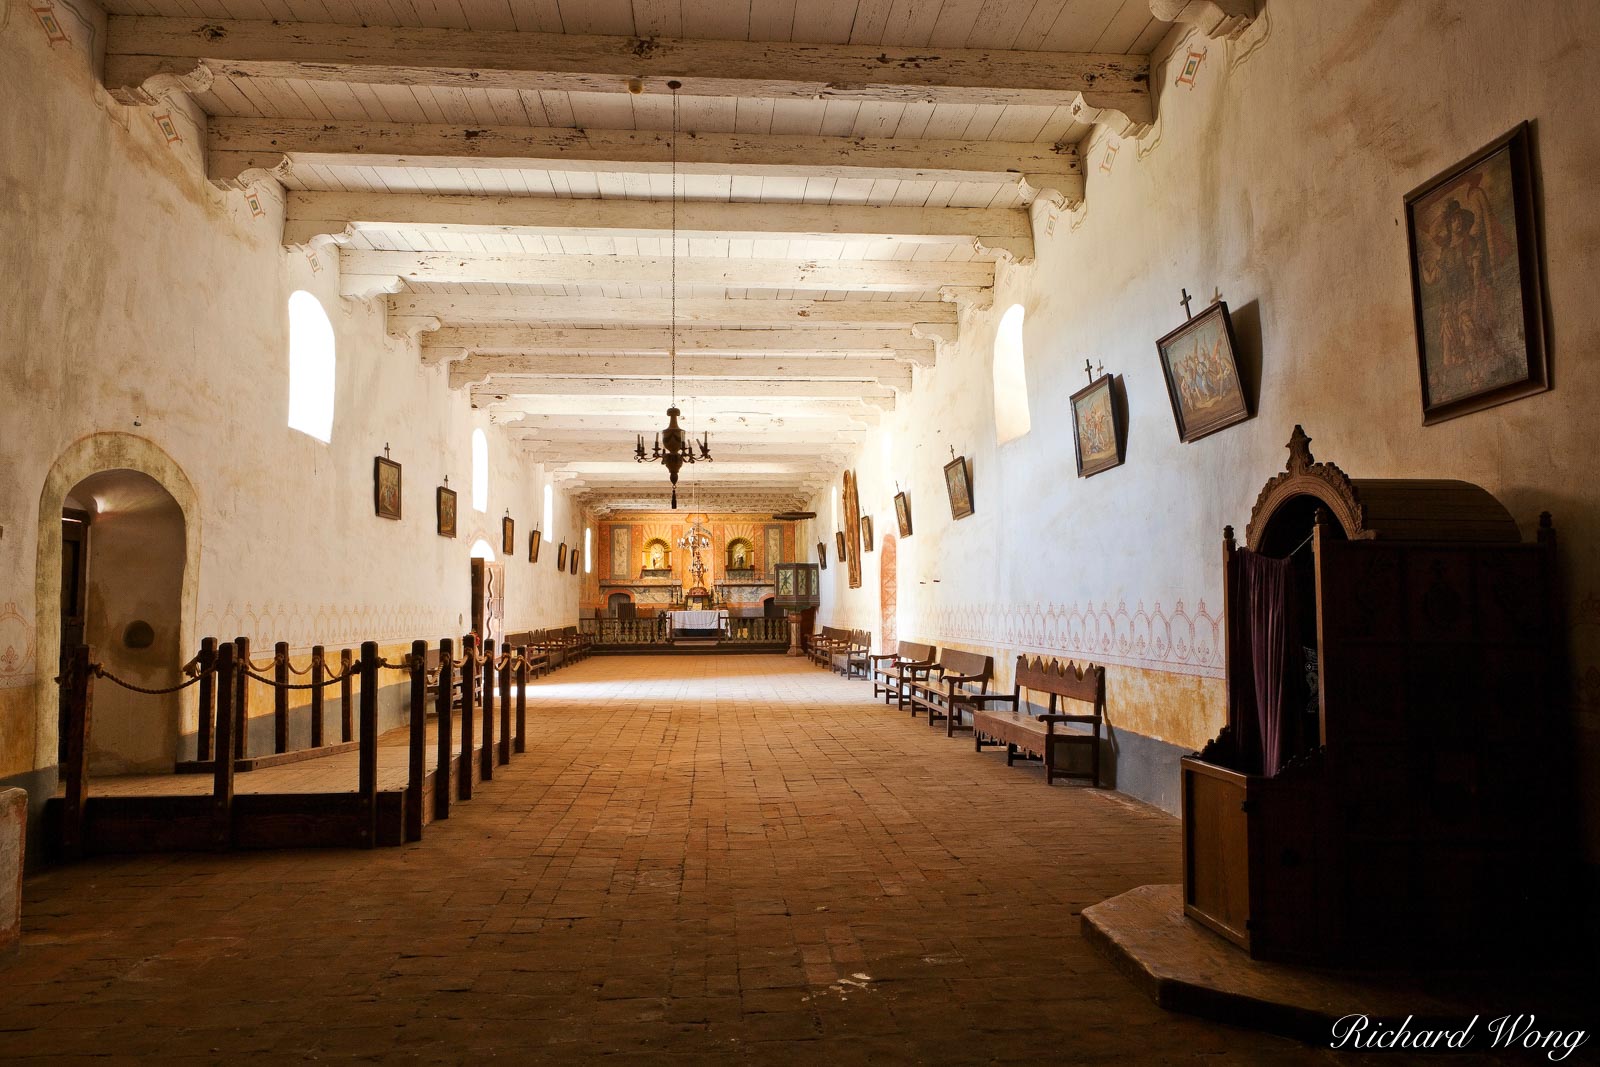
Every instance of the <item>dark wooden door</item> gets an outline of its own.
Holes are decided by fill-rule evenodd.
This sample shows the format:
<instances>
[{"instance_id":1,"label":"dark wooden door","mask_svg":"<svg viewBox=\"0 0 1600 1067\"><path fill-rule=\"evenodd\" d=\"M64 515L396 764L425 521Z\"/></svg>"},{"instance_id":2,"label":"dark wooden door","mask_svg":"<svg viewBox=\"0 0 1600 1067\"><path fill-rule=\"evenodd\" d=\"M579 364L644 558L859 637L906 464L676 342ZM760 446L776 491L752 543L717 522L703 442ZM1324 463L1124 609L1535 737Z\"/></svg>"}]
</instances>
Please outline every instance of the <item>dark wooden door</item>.
<instances>
[{"instance_id":1,"label":"dark wooden door","mask_svg":"<svg viewBox=\"0 0 1600 1067\"><path fill-rule=\"evenodd\" d=\"M83 643L85 635L85 610L89 539L89 514L75 509L65 509L62 514L62 570L61 574L59 670L63 677L73 649ZM66 724L66 705L67 687L60 688L61 703L60 710L61 719L59 759L65 760L67 735Z\"/></svg>"},{"instance_id":2,"label":"dark wooden door","mask_svg":"<svg viewBox=\"0 0 1600 1067\"><path fill-rule=\"evenodd\" d=\"M496 646L503 640L505 602L504 597L505 565L474 558L471 562L472 572L472 630L479 638Z\"/></svg>"}]
</instances>

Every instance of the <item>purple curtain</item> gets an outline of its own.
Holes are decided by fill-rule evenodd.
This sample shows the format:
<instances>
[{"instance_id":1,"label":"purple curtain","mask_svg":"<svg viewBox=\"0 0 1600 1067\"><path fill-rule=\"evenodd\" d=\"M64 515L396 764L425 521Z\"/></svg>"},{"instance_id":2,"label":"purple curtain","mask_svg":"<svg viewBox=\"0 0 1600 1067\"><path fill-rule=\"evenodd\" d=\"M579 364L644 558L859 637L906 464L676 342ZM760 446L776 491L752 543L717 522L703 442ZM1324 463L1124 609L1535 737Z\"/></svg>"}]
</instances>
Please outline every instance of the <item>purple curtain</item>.
<instances>
[{"instance_id":1,"label":"purple curtain","mask_svg":"<svg viewBox=\"0 0 1600 1067\"><path fill-rule=\"evenodd\" d=\"M1235 554L1232 604L1236 618L1229 620L1235 654L1231 669L1236 702L1231 714L1240 746L1240 757L1269 778L1277 774L1285 760L1299 751L1299 675L1302 671L1293 564L1290 559L1275 559L1240 549Z\"/></svg>"}]
</instances>

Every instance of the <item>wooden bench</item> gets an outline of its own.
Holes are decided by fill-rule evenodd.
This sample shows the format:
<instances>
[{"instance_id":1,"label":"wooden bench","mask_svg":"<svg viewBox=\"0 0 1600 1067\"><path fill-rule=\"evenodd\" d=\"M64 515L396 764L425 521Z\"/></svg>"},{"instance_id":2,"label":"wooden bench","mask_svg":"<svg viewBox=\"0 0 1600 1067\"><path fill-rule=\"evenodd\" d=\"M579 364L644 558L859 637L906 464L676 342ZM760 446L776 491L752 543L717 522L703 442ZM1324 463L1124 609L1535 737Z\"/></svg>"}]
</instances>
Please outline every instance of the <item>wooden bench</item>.
<instances>
[{"instance_id":1,"label":"wooden bench","mask_svg":"<svg viewBox=\"0 0 1600 1067\"><path fill-rule=\"evenodd\" d=\"M975 749L981 752L985 745L1006 745L1008 767L1019 754L1043 760L1048 786L1057 778L1086 778L1099 787L1101 735L1105 703L1104 667L1091 664L1081 669L1071 662L1033 660L1020 655L1016 662L1014 691L1011 695L991 694L974 699L973 704L1001 703L1011 705L1010 710L974 708L973 717ZM1091 770L1086 773L1058 769L1065 763L1062 750L1075 745L1088 745L1091 750ZM1078 701L1092 707L1091 714L1057 714L1060 699ZM1023 693L1048 694L1047 713L1032 713ZM1056 727L1069 723L1090 725L1089 732L1060 730Z\"/></svg>"},{"instance_id":2,"label":"wooden bench","mask_svg":"<svg viewBox=\"0 0 1600 1067\"><path fill-rule=\"evenodd\" d=\"M901 641L897 652L869 656L874 687L873 697L883 696L885 704L889 704L892 696L897 707L903 710L907 705L904 668L932 666L937 657L937 646Z\"/></svg>"},{"instance_id":3,"label":"wooden bench","mask_svg":"<svg viewBox=\"0 0 1600 1067\"><path fill-rule=\"evenodd\" d=\"M862 678L869 677L871 633L866 630L851 630L843 645L835 649L830 659L831 669L835 670L847 677L854 677L859 673Z\"/></svg>"},{"instance_id":4,"label":"wooden bench","mask_svg":"<svg viewBox=\"0 0 1600 1067\"><path fill-rule=\"evenodd\" d=\"M533 641L529 648L537 648L539 652L545 656L549 670L559 669L569 662L566 643L561 639L559 630L544 629L533 631Z\"/></svg>"},{"instance_id":5,"label":"wooden bench","mask_svg":"<svg viewBox=\"0 0 1600 1067\"><path fill-rule=\"evenodd\" d=\"M924 667L911 667L906 670L906 685L913 717L921 710L926 711L930 726L942 718L947 723L947 736L952 736L956 727L967 728L959 722L963 710L971 711L976 705L975 698L988 694L988 686L993 676L993 660L991 656L957 650L945 649L937 664Z\"/></svg>"},{"instance_id":6,"label":"wooden bench","mask_svg":"<svg viewBox=\"0 0 1600 1067\"><path fill-rule=\"evenodd\" d=\"M811 635L808 646L808 657L814 663L820 666L828 665L836 648L848 639L849 631L834 627L824 627L819 634Z\"/></svg>"},{"instance_id":7,"label":"wooden bench","mask_svg":"<svg viewBox=\"0 0 1600 1067\"><path fill-rule=\"evenodd\" d=\"M522 631L504 635L504 641L514 649L525 649L530 674L535 677L550 673L549 657L535 646L535 631Z\"/></svg>"}]
</instances>

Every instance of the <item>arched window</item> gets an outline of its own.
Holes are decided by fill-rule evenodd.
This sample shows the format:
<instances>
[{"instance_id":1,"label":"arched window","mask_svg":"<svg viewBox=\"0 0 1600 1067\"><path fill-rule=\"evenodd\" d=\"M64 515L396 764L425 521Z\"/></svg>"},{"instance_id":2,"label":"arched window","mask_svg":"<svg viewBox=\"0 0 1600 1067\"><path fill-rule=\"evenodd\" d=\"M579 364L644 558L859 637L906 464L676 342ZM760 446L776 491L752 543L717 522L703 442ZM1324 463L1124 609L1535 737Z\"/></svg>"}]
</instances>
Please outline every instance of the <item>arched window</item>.
<instances>
[{"instance_id":1,"label":"arched window","mask_svg":"<svg viewBox=\"0 0 1600 1067\"><path fill-rule=\"evenodd\" d=\"M470 550L470 558L481 559L492 562L496 559L495 553L492 547L486 539L478 538L474 542Z\"/></svg>"},{"instance_id":2,"label":"arched window","mask_svg":"<svg viewBox=\"0 0 1600 1067\"><path fill-rule=\"evenodd\" d=\"M1031 424L1028 401L1023 341L1024 308L1021 304L1014 304L1003 315L995 337L993 353L994 406L997 442L1002 444L1028 434Z\"/></svg>"},{"instance_id":3,"label":"arched window","mask_svg":"<svg viewBox=\"0 0 1600 1067\"><path fill-rule=\"evenodd\" d=\"M584 559L583 568L585 574L592 572L592 561L591 557L592 545L592 528L587 527L584 529L583 550Z\"/></svg>"},{"instance_id":4,"label":"arched window","mask_svg":"<svg viewBox=\"0 0 1600 1067\"><path fill-rule=\"evenodd\" d=\"M476 511L486 512L488 508L488 491L489 469L488 444L485 432L480 428L473 431L471 439L471 474L472 506Z\"/></svg>"},{"instance_id":5,"label":"arched window","mask_svg":"<svg viewBox=\"0 0 1600 1067\"><path fill-rule=\"evenodd\" d=\"M309 292L298 290L290 295L288 303L289 329L289 381L288 426L326 443L330 441L334 412L336 371L335 342L333 328L320 302Z\"/></svg>"},{"instance_id":6,"label":"arched window","mask_svg":"<svg viewBox=\"0 0 1600 1067\"><path fill-rule=\"evenodd\" d=\"M553 486L548 484L544 487L543 506L543 537L546 542L553 542Z\"/></svg>"}]
</instances>

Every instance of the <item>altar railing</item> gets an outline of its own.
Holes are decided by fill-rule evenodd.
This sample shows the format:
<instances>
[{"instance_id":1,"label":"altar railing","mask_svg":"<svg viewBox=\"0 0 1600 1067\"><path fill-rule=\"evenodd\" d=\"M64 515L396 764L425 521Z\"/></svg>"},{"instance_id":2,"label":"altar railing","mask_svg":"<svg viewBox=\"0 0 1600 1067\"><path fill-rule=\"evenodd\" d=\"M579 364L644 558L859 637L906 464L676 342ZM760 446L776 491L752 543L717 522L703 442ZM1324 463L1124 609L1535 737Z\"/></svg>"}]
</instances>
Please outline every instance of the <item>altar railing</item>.
<instances>
[{"instance_id":1,"label":"altar railing","mask_svg":"<svg viewBox=\"0 0 1600 1067\"><path fill-rule=\"evenodd\" d=\"M669 642L670 635L667 617L663 615L632 619L598 618L580 620L580 630L592 637L595 644L603 646L637 646L664 645ZM723 642L735 644L757 644L788 643L788 623L786 618L753 617L749 618L730 617L727 621L727 628L720 638Z\"/></svg>"}]
</instances>

